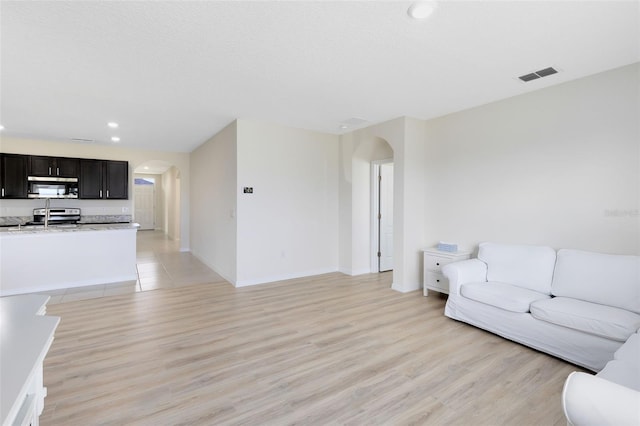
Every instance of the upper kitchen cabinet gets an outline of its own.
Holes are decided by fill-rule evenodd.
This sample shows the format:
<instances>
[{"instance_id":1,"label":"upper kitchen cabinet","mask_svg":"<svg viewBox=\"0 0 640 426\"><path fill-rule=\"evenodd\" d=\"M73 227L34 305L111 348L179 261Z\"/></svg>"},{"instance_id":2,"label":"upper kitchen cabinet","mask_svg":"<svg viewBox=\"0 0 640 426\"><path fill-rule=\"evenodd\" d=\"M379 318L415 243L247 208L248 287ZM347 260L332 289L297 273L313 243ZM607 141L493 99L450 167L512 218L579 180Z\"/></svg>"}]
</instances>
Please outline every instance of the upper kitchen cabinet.
<instances>
[{"instance_id":1,"label":"upper kitchen cabinet","mask_svg":"<svg viewBox=\"0 0 640 426\"><path fill-rule=\"evenodd\" d=\"M128 199L128 188L129 184L128 179L128 168L129 170L128 162L124 161L106 161L105 164L105 195L107 199Z\"/></svg>"},{"instance_id":2,"label":"upper kitchen cabinet","mask_svg":"<svg viewBox=\"0 0 640 426\"><path fill-rule=\"evenodd\" d=\"M82 159L80 163L79 192L79 198L84 199L128 199L128 162L121 161L88 160Z\"/></svg>"},{"instance_id":3,"label":"upper kitchen cabinet","mask_svg":"<svg viewBox=\"0 0 640 426\"><path fill-rule=\"evenodd\" d=\"M75 158L54 157L42 156L29 156L29 176L54 177L78 177L79 173L79 160Z\"/></svg>"},{"instance_id":4,"label":"upper kitchen cabinet","mask_svg":"<svg viewBox=\"0 0 640 426\"><path fill-rule=\"evenodd\" d=\"M103 199L103 175L104 161L98 160L81 159L79 163L80 167L79 180L79 198L84 199Z\"/></svg>"},{"instance_id":5,"label":"upper kitchen cabinet","mask_svg":"<svg viewBox=\"0 0 640 426\"><path fill-rule=\"evenodd\" d=\"M0 198L27 198L27 170L28 156L15 154L0 154Z\"/></svg>"}]
</instances>

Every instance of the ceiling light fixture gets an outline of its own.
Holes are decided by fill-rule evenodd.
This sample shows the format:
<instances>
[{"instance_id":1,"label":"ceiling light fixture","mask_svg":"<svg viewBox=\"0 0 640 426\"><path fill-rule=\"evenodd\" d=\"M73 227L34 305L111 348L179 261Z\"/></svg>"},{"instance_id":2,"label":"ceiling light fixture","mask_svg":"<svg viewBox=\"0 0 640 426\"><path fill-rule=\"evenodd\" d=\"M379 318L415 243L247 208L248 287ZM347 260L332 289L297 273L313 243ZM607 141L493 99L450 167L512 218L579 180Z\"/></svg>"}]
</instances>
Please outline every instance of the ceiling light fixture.
<instances>
[{"instance_id":1,"label":"ceiling light fixture","mask_svg":"<svg viewBox=\"0 0 640 426\"><path fill-rule=\"evenodd\" d=\"M411 18L418 20L422 20L426 19L433 14L437 7L437 3L434 1L426 1L418 1L414 3L408 8L407 13Z\"/></svg>"},{"instance_id":2,"label":"ceiling light fixture","mask_svg":"<svg viewBox=\"0 0 640 426\"><path fill-rule=\"evenodd\" d=\"M4 130L4 126L0 125L0 130Z\"/></svg>"},{"instance_id":3,"label":"ceiling light fixture","mask_svg":"<svg viewBox=\"0 0 640 426\"><path fill-rule=\"evenodd\" d=\"M118 137L113 137L110 139L114 142L119 142L120 140L120 138Z\"/></svg>"},{"instance_id":4,"label":"ceiling light fixture","mask_svg":"<svg viewBox=\"0 0 640 426\"><path fill-rule=\"evenodd\" d=\"M109 122L108 125L108 127L113 128L117 128L119 127L118 123L114 122Z\"/></svg>"}]
</instances>

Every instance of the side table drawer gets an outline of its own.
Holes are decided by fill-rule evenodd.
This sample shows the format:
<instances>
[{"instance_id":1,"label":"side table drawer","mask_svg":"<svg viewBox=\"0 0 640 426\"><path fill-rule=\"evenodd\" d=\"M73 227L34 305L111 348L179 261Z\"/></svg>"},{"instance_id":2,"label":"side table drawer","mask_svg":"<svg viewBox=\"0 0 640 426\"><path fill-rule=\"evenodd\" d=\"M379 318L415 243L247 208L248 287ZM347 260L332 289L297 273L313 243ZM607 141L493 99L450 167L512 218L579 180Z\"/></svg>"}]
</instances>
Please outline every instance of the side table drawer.
<instances>
[{"instance_id":1,"label":"side table drawer","mask_svg":"<svg viewBox=\"0 0 640 426\"><path fill-rule=\"evenodd\" d=\"M438 291L442 293L448 294L449 289L448 286L448 281L443 274L434 272L427 272L425 276L425 280L424 284L425 292L430 289L433 290Z\"/></svg>"},{"instance_id":2,"label":"side table drawer","mask_svg":"<svg viewBox=\"0 0 640 426\"><path fill-rule=\"evenodd\" d=\"M425 255L424 258L424 268L429 271L440 272L442 267L447 264L457 261L457 259L453 259L429 255Z\"/></svg>"}]
</instances>

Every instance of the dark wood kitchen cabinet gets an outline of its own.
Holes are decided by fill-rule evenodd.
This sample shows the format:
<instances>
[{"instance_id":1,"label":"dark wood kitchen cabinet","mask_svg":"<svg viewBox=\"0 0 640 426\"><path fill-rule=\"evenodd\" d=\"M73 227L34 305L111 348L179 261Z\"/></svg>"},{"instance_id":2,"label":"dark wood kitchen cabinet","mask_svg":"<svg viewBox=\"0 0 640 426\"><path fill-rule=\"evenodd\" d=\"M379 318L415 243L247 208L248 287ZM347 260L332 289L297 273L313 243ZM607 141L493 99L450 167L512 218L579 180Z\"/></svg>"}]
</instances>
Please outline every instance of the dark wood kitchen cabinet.
<instances>
[{"instance_id":1,"label":"dark wood kitchen cabinet","mask_svg":"<svg viewBox=\"0 0 640 426\"><path fill-rule=\"evenodd\" d=\"M81 159L80 162L79 185L79 198L84 199L99 199L103 198L103 167L104 161L96 160L89 160Z\"/></svg>"},{"instance_id":2,"label":"dark wood kitchen cabinet","mask_svg":"<svg viewBox=\"0 0 640 426\"><path fill-rule=\"evenodd\" d=\"M27 170L28 156L16 154L0 154L0 198L12 198L16 199L27 198Z\"/></svg>"},{"instance_id":3,"label":"dark wood kitchen cabinet","mask_svg":"<svg viewBox=\"0 0 640 426\"><path fill-rule=\"evenodd\" d=\"M124 161L105 161L105 198L110 199L128 199L128 188L129 184L128 179L128 162Z\"/></svg>"},{"instance_id":4,"label":"dark wood kitchen cabinet","mask_svg":"<svg viewBox=\"0 0 640 426\"><path fill-rule=\"evenodd\" d=\"M54 157L42 156L29 156L29 176L54 177L78 177L79 164L79 160L75 158Z\"/></svg>"},{"instance_id":5,"label":"dark wood kitchen cabinet","mask_svg":"<svg viewBox=\"0 0 640 426\"><path fill-rule=\"evenodd\" d=\"M124 161L88 160L82 159L80 163L79 190L79 198L84 199L128 199L128 162Z\"/></svg>"}]
</instances>

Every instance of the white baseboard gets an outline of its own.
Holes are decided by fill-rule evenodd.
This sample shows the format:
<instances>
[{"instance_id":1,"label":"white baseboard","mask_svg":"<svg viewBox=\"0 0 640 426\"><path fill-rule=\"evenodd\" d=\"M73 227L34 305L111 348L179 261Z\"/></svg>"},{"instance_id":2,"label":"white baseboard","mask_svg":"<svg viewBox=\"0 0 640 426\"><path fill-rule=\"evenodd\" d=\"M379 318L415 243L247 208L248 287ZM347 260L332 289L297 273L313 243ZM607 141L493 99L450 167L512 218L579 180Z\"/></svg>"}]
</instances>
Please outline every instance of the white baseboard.
<instances>
[{"instance_id":1,"label":"white baseboard","mask_svg":"<svg viewBox=\"0 0 640 426\"><path fill-rule=\"evenodd\" d=\"M364 269L366 268L353 270L346 268L340 268L338 271L342 273L350 276L354 276L367 274L374 273L369 269Z\"/></svg>"},{"instance_id":2,"label":"white baseboard","mask_svg":"<svg viewBox=\"0 0 640 426\"><path fill-rule=\"evenodd\" d=\"M325 268L321 269L292 273L270 276L253 279L244 280L240 280L235 283L235 287L242 287L263 284L286 280L300 278L308 277L330 273L335 272L341 272L334 268Z\"/></svg>"},{"instance_id":3,"label":"white baseboard","mask_svg":"<svg viewBox=\"0 0 640 426\"><path fill-rule=\"evenodd\" d=\"M409 286L402 286L396 285L395 281L393 284L392 282L392 289L401 293L409 293L415 291L417 291L422 289L421 284L416 284Z\"/></svg>"}]
</instances>

